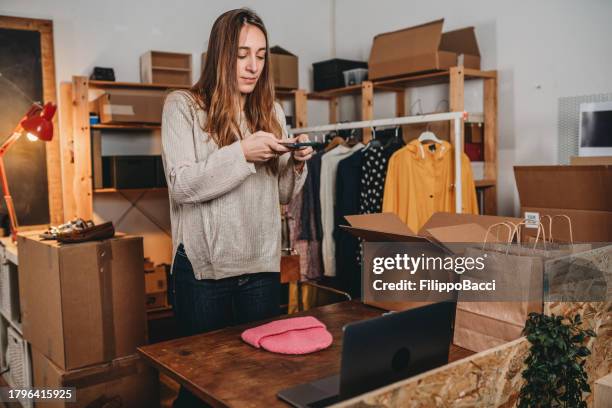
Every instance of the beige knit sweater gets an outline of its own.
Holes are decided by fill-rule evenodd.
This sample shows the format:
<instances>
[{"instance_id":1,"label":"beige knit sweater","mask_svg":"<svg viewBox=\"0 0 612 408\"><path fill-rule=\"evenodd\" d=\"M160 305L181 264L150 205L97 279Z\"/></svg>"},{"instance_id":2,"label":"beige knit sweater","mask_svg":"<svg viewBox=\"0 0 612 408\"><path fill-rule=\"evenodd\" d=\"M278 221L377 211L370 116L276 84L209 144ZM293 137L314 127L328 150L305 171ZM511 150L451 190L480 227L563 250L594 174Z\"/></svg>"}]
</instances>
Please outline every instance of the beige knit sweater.
<instances>
[{"instance_id":1,"label":"beige knit sweater","mask_svg":"<svg viewBox=\"0 0 612 408\"><path fill-rule=\"evenodd\" d=\"M169 94L164 104L162 122L162 156L169 193L173 248L174 255L179 244L183 244L197 279L218 279L256 272L276 272L280 271L281 233L279 203L286 204L302 188L307 174L306 166L299 176L295 173L294 162L289 152L279 157L279 175L270 174L263 165L246 162L239 140L220 149L202 128L207 114L196 106L186 91L176 91ZM283 138L287 138L285 116L280 105L275 103L275 112L283 130ZM244 137L250 137L244 120L241 127Z\"/></svg>"}]
</instances>

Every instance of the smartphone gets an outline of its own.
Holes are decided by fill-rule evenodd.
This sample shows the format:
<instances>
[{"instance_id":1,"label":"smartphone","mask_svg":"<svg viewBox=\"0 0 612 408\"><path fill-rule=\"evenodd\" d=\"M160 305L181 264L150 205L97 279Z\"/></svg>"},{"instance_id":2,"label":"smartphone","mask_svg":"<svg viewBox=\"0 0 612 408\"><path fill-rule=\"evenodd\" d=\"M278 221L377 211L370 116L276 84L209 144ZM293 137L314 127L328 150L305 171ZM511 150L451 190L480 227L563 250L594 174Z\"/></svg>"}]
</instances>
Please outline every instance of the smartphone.
<instances>
[{"instance_id":1,"label":"smartphone","mask_svg":"<svg viewBox=\"0 0 612 408\"><path fill-rule=\"evenodd\" d=\"M318 143L316 142L281 142L283 141L279 142L279 143L288 148L293 150L297 150L306 147L313 147L318 145Z\"/></svg>"}]
</instances>

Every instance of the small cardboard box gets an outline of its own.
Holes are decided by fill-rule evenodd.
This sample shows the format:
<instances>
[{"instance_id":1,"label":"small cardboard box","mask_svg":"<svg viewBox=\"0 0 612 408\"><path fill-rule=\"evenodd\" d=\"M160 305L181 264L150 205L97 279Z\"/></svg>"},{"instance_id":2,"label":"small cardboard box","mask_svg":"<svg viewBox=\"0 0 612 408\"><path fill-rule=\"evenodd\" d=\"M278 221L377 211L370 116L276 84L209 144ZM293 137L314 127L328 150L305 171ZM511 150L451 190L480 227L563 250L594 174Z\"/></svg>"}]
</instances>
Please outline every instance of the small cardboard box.
<instances>
[{"instance_id":1,"label":"small cardboard box","mask_svg":"<svg viewBox=\"0 0 612 408\"><path fill-rule=\"evenodd\" d=\"M61 244L54 240L42 240L38 237L41 231L22 232L18 236L19 260L19 288L22 311L22 325L24 338L63 370L68 370L109 361L115 358L135 353L137 347L146 343L146 315L144 303L143 254L143 244L142 237L120 235L108 240L71 244Z\"/></svg>"},{"instance_id":2,"label":"small cardboard box","mask_svg":"<svg viewBox=\"0 0 612 408\"><path fill-rule=\"evenodd\" d=\"M344 216L351 226L340 226L352 234L369 242L398 242L431 243L442 251L448 253L453 253L456 247L451 244L469 242L482 243L487 233L487 228L492 225L503 221L520 222L520 219L509 217L485 216L439 212L433 214L417 235L394 213L385 213ZM366 302L374 306L390 310L403 310L418 307L427 304L427 302ZM490 232L487 242L495 242L502 241L506 237L498 237Z\"/></svg>"},{"instance_id":3,"label":"small cardboard box","mask_svg":"<svg viewBox=\"0 0 612 408\"><path fill-rule=\"evenodd\" d=\"M166 95L166 91L146 90L136 90L110 89L96 99L100 118L100 123L105 124L137 123L150 124L160 124L161 120L164 100Z\"/></svg>"},{"instance_id":4,"label":"small cardboard box","mask_svg":"<svg viewBox=\"0 0 612 408\"><path fill-rule=\"evenodd\" d=\"M539 214L541 221L543 215L566 215L570 217L572 224L573 240L577 242L612 242L612 166L600 165L579 165L577 166L515 166L514 170L521 207L521 213L532 212ZM570 241L570 231L566 223L559 220L555 222L553 229L553 239L566 242ZM537 229L524 229L531 235L535 235Z\"/></svg>"},{"instance_id":5,"label":"small cardboard box","mask_svg":"<svg viewBox=\"0 0 612 408\"><path fill-rule=\"evenodd\" d=\"M438 70L444 70L454 66L462 65L467 68L480 69L480 54L473 26L445 33L442 33L444 18L424 24L396 31L379 34L374 37L369 60L369 77L372 81L414 73Z\"/></svg>"},{"instance_id":6,"label":"small cardboard box","mask_svg":"<svg viewBox=\"0 0 612 408\"><path fill-rule=\"evenodd\" d=\"M299 88L298 65L298 57L295 55L279 46L274 46L270 48L270 73L271 73L275 88L294 90Z\"/></svg>"},{"instance_id":7,"label":"small cardboard box","mask_svg":"<svg viewBox=\"0 0 612 408\"><path fill-rule=\"evenodd\" d=\"M159 407L160 400L158 375L156 370L145 363L142 358L135 354L113 360L110 362L70 371L64 371L33 347L32 352L33 387L43 388L76 387L76 402L70 402L58 400L37 402L36 405L55 408L74 407L129 407L140 408Z\"/></svg>"},{"instance_id":8,"label":"small cardboard box","mask_svg":"<svg viewBox=\"0 0 612 408\"><path fill-rule=\"evenodd\" d=\"M145 293L148 294L159 292L167 291L167 284L166 265L158 265L153 268L151 272L145 272Z\"/></svg>"}]
</instances>

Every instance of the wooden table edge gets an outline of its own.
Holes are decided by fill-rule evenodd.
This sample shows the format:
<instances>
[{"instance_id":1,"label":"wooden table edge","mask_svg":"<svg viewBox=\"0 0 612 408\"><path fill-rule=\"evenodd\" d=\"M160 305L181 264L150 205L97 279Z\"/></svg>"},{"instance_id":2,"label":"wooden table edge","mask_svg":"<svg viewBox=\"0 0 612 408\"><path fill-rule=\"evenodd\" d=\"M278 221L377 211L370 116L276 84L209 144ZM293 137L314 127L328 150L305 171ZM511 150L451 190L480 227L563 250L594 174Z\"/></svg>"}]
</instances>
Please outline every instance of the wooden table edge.
<instances>
[{"instance_id":1,"label":"wooden table edge","mask_svg":"<svg viewBox=\"0 0 612 408\"><path fill-rule=\"evenodd\" d=\"M145 362L158 370L159 372L164 374L186 388L203 401L215 407L224 408L230 408L231 405L217 398L211 396L202 392L189 380L168 369L157 362L147 353L140 348L142 347L137 347L138 354L146 360Z\"/></svg>"}]
</instances>

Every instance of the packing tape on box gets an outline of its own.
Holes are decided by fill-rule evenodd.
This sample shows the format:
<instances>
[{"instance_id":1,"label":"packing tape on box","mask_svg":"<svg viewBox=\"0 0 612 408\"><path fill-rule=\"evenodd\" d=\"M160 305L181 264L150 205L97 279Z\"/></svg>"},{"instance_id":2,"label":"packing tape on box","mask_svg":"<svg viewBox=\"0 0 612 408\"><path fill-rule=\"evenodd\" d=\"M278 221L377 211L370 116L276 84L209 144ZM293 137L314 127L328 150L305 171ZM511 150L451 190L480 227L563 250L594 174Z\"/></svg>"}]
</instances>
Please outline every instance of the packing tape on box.
<instances>
[{"instance_id":1,"label":"packing tape on box","mask_svg":"<svg viewBox=\"0 0 612 408\"><path fill-rule=\"evenodd\" d=\"M107 115L127 115L131 116L135 115L135 113L132 105L127 105L107 104L103 104L103 113Z\"/></svg>"},{"instance_id":2,"label":"packing tape on box","mask_svg":"<svg viewBox=\"0 0 612 408\"><path fill-rule=\"evenodd\" d=\"M100 282L100 294L102 313L102 327L103 355L105 360L111 360L116 356L115 343L114 322L112 284L112 249L111 242L107 240L99 242L96 248L97 252L97 264Z\"/></svg>"}]
</instances>

